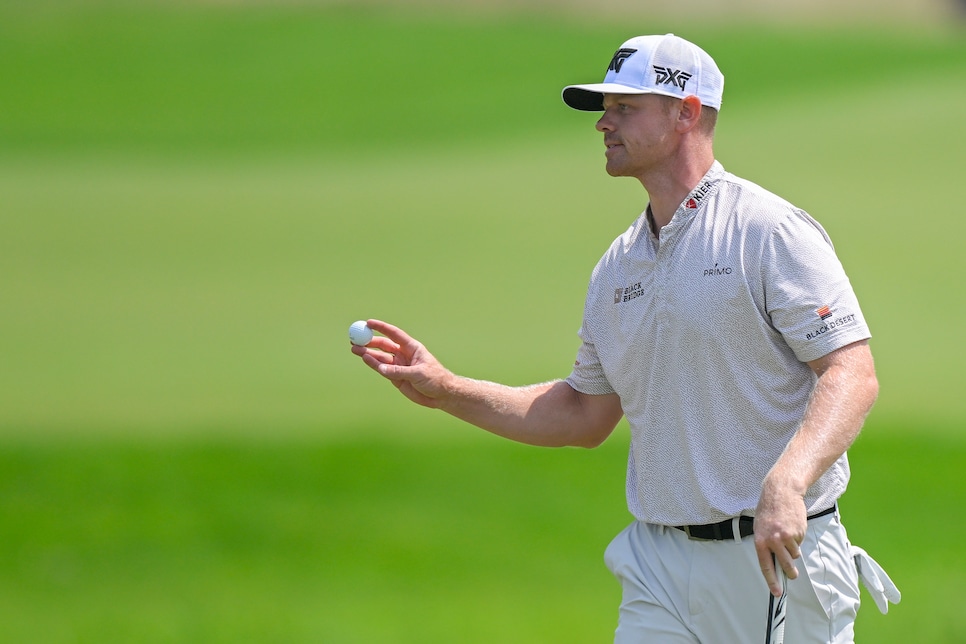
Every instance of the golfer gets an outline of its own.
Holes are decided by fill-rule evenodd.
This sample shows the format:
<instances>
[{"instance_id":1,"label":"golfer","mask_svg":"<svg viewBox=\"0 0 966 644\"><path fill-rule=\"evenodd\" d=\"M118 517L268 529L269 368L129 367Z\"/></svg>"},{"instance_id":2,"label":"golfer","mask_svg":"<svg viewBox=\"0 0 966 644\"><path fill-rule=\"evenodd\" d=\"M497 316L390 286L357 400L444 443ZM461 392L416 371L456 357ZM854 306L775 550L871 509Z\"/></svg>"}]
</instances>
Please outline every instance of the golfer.
<instances>
[{"instance_id":1,"label":"golfer","mask_svg":"<svg viewBox=\"0 0 966 644\"><path fill-rule=\"evenodd\" d=\"M596 128L603 136L608 174L639 179L650 199L646 209L603 255L590 278L574 369L566 379L521 388L456 376L403 330L375 319L369 325L383 335L352 351L417 404L442 410L500 436L532 445L597 447L625 416L632 432L626 482L627 504L635 520L608 545L604 559L623 587L615 641L672 643L851 642L860 598L858 580L861 575L883 613L900 595L880 567L847 539L837 504L850 478L846 454L879 392L865 318L826 231L804 211L752 183L728 173L714 157L713 139L725 81L712 57L692 43L670 34L631 38L611 57L603 83L565 87L562 100L574 109L601 113Z\"/></svg>"}]
</instances>

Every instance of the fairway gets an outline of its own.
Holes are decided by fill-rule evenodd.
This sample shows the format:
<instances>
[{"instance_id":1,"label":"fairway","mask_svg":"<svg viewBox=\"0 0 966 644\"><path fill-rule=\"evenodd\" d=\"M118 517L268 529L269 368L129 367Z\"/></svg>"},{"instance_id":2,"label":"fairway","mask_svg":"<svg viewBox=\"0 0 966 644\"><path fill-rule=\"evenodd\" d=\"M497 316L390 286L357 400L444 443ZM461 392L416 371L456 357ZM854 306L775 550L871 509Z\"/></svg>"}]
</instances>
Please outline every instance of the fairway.
<instances>
[{"instance_id":1,"label":"fairway","mask_svg":"<svg viewBox=\"0 0 966 644\"><path fill-rule=\"evenodd\" d=\"M113 442L6 448L0 455L2 498L0 605L4 609L6 641L136 641L143 642L200 641L452 642L536 642L604 642L615 627L619 589L602 564L603 547L629 521L621 494L627 435L620 431L598 450L546 450L510 445L489 438L415 445L391 440L332 443L198 442L190 444ZM948 518L943 525L952 531L966 528L962 515L948 512L966 503L958 477L966 453L961 442L932 438L910 443L872 426L853 451L854 483L842 502L852 540L882 561L904 593L903 602L882 617L864 590L857 642L959 642L966 634L966 622L956 607L961 571L948 563L958 560L958 543L940 541L924 549L919 525L892 521L884 534L882 517L907 506Z\"/></svg>"},{"instance_id":2,"label":"fairway","mask_svg":"<svg viewBox=\"0 0 966 644\"><path fill-rule=\"evenodd\" d=\"M602 21L454 16L321 8L109 6L78 3L61 11L9 5L0 10L0 352L0 638L5 641L272 642L604 642L612 637L620 591L602 563L603 548L629 520L623 495L627 440L625 425L598 450L543 450L507 444L436 412L413 407L347 352L346 329L356 318L381 317L412 331L450 367L469 376L523 384L567 376L574 358L585 289L594 262L647 204L639 184L607 178L593 116L565 109L558 96L563 84L600 80L600 57L628 35ZM966 218L957 196L966 142L966 48L957 30L712 28L670 23L655 27L706 42L728 77L716 148L723 165L804 207L829 230L869 320L882 394L851 455L854 480L841 504L851 539L879 560L904 592L903 602L882 617L866 594L857 626L859 642L966 642L966 620L956 604L964 570L955 540L930 537L921 524L936 519L953 535L964 525L966 446L960 330L966 305L956 289ZM371 61L359 58L374 42L389 52Z\"/></svg>"}]
</instances>

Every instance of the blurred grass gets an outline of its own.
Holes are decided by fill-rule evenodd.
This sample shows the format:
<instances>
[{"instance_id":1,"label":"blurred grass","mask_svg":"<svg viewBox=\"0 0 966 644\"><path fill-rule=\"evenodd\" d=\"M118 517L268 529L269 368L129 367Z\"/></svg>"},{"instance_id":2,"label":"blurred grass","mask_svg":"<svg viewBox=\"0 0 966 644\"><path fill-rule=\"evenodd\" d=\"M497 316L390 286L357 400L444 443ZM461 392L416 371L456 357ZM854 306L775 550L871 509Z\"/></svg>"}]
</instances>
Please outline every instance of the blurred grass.
<instances>
[{"instance_id":1,"label":"blurred grass","mask_svg":"<svg viewBox=\"0 0 966 644\"><path fill-rule=\"evenodd\" d=\"M0 453L0 601L5 641L113 641L540 642L608 642L615 625L619 588L602 564L603 548L628 521L621 494L627 435L622 430L598 450L545 450L513 445L489 437L419 445L391 440L267 444L259 441L158 443L120 442L6 446ZM966 495L958 477L965 455L963 442L926 431L913 439L870 426L852 451L855 480L841 503L851 539L879 559L904 593L903 602L882 617L864 590L857 642L959 642L966 636L966 620L957 607L961 570L956 539L924 540L922 517L934 517L945 535L966 529L961 511Z\"/></svg>"},{"instance_id":2,"label":"blurred grass","mask_svg":"<svg viewBox=\"0 0 966 644\"><path fill-rule=\"evenodd\" d=\"M0 431L5 433L178 432L330 433L380 420L400 428L439 424L396 402L371 405L372 383L344 351L345 329L353 319L379 315L407 326L461 371L518 383L564 376L573 357L586 277L603 248L642 210L646 195L631 181L612 181L603 174L592 116L565 109L557 97L565 83L595 79L619 36L611 26L523 16L460 17L341 9L244 7L3 5L0 11L0 337ZM943 338L955 343L964 300L947 296L942 276L958 274L964 218L956 200L929 215L941 235L907 234L922 217L922 196L957 184L966 131L956 119L945 128L924 127L920 97L929 96L935 111L956 114L966 95L966 48L955 30L797 32L789 28L706 31L696 34L729 73L717 151L726 167L774 190L812 212L831 231L870 318L884 389L876 414L937 426L957 425L966 413L960 376Z\"/></svg>"},{"instance_id":3,"label":"blurred grass","mask_svg":"<svg viewBox=\"0 0 966 644\"><path fill-rule=\"evenodd\" d=\"M395 321L419 336L454 368L471 375L522 384L566 375L574 353L586 280L601 251L644 207L644 193L632 182L612 181L600 171L598 138L586 118L571 135L497 146L387 154L375 160L258 160L227 162L0 160L0 189L7 209L0 216L0 352L0 429L6 433L63 432L223 432L339 433L378 418L394 431L437 424L433 416L407 406L345 352L345 330L353 320L373 316ZM959 130L924 130L908 118L912 97L885 102L886 89L740 111L720 127L719 154L728 168L773 188L816 215L830 231L858 292L870 323L883 391L874 415L924 426L959 427L966 410L955 352L964 303L945 286L962 264L958 246L966 225L956 201L929 214L929 224L944 234L918 234L922 195L955 189L965 137ZM933 101L949 112L966 99L965 81ZM829 135L829 123L841 112L864 115ZM774 163L775 149L792 150L785 163Z\"/></svg>"},{"instance_id":4,"label":"blurred grass","mask_svg":"<svg viewBox=\"0 0 966 644\"><path fill-rule=\"evenodd\" d=\"M23 447L0 452L2 535L0 595L8 641L101 641L105 635L114 641L321 641L333 642L412 641L540 641L553 632L570 641L594 641L601 617L609 618L615 593L597 551L623 519L621 457L616 451L545 453L489 442L420 447L392 442L269 445L241 443L159 445L124 443ZM571 520L579 507L581 521Z\"/></svg>"},{"instance_id":5,"label":"blurred grass","mask_svg":"<svg viewBox=\"0 0 966 644\"><path fill-rule=\"evenodd\" d=\"M900 89L907 82L962 71L966 61L960 30L953 24L944 29L915 25L863 29L831 25L822 31L758 25L720 29L701 23L615 25L602 21L565 19L541 13L514 15L340 7L327 9L295 3L285 6L121 2L93 3L0 3L0 150L5 153L76 150L169 154L353 152L372 159L389 148L457 144L567 132L577 120L556 98L564 84L599 81L612 50L642 29L655 33L672 30L703 44L726 72L728 110L783 96L807 96L889 83Z\"/></svg>"},{"instance_id":6,"label":"blurred grass","mask_svg":"<svg viewBox=\"0 0 966 644\"><path fill-rule=\"evenodd\" d=\"M409 405L347 354L345 328L356 318L382 316L409 328L458 372L519 384L566 375L573 356L586 281L599 253L645 206L639 185L606 178L593 117L562 108L560 86L600 78L608 53L639 29L522 15L473 17L297 7L20 5L0 4L0 544L0 639L11 641L453 641L607 641L614 626L618 592L600 560L604 544L628 521L623 498L626 426L599 451L545 451L504 444L445 417ZM860 642L962 641L966 627L955 603L962 573L954 539L933 538L920 518L941 516L944 535L962 530L965 401L958 362L963 305L953 282L962 270L963 209L957 200L966 130L957 116L966 97L966 46L956 29L908 30L701 28L674 23L646 28L693 37L715 55L729 79L716 148L725 166L809 209L830 231L872 325L882 396L852 456L855 477L843 504L851 536L891 572L906 598L884 618L868 602L859 620Z\"/></svg>"}]
</instances>

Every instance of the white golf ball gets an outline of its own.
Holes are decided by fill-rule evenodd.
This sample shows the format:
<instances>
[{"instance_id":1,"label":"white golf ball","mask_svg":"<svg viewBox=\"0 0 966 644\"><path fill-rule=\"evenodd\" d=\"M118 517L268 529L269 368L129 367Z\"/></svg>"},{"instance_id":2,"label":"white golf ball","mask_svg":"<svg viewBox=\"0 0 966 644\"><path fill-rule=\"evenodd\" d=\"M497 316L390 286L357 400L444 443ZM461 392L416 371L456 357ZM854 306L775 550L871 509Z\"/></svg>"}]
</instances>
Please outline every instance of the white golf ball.
<instances>
[{"instance_id":1,"label":"white golf ball","mask_svg":"<svg viewBox=\"0 0 966 644\"><path fill-rule=\"evenodd\" d=\"M373 332L368 326L365 321L360 320L353 323L349 329L349 338L351 343L358 346L366 346L373 340Z\"/></svg>"}]
</instances>

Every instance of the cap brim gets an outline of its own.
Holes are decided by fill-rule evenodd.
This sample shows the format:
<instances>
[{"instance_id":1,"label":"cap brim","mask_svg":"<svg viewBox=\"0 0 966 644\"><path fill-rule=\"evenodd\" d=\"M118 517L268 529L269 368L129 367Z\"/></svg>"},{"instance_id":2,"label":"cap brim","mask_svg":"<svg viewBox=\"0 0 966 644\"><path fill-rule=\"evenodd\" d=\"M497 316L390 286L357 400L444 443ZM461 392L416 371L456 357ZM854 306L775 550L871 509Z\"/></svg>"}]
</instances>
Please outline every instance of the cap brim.
<instances>
[{"instance_id":1,"label":"cap brim","mask_svg":"<svg viewBox=\"0 0 966 644\"><path fill-rule=\"evenodd\" d=\"M571 108L583 111L603 111L603 94L643 94L652 92L615 83L598 83L594 84L573 85L564 88L562 95L563 101Z\"/></svg>"},{"instance_id":2,"label":"cap brim","mask_svg":"<svg viewBox=\"0 0 966 644\"><path fill-rule=\"evenodd\" d=\"M621 94L632 95L655 94L681 98L670 92L663 92L650 89L638 88L616 83L598 83L567 86L562 92L563 101L571 108L583 111L604 111L603 98L605 94Z\"/></svg>"}]
</instances>

